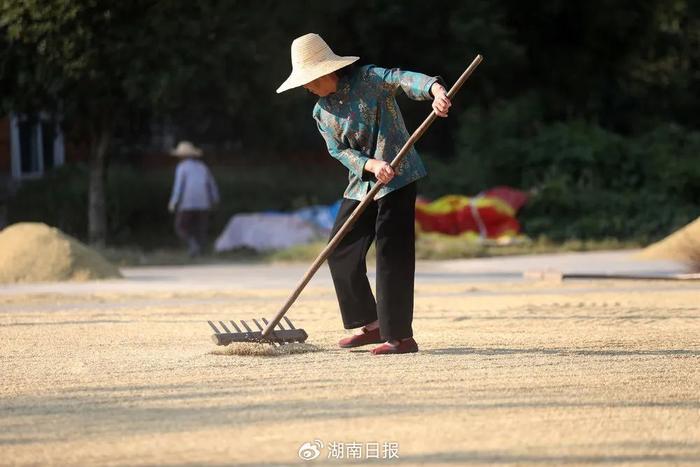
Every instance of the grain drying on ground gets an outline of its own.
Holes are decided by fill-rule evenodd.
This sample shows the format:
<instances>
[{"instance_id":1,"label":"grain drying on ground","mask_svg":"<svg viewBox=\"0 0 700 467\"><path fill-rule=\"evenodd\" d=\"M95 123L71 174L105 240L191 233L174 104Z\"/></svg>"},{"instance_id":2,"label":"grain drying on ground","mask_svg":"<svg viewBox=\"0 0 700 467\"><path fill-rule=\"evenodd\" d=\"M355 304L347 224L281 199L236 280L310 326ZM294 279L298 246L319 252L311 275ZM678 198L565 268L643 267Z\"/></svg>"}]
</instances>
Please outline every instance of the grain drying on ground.
<instances>
[{"instance_id":1,"label":"grain drying on ground","mask_svg":"<svg viewBox=\"0 0 700 467\"><path fill-rule=\"evenodd\" d=\"M329 443L398 443L401 464L411 465L632 463L661 465L700 463L700 341L700 313L697 284L582 282L571 284L538 283L419 286L416 293L415 332L421 353L395 357L372 357L366 347L347 351L335 347L343 335L332 289L306 295L290 310L290 317L310 334L308 344L314 351L277 356L239 355L235 348L213 346L206 320L274 316L285 295L280 291L267 300L255 298L251 291L185 295L142 292L131 296L95 291L89 296L43 296L29 302L6 295L0 306L0 358L3 374L0 384L0 459L11 464L106 465L297 464L300 445L317 439L324 442L323 459L327 461Z\"/></svg>"}]
</instances>

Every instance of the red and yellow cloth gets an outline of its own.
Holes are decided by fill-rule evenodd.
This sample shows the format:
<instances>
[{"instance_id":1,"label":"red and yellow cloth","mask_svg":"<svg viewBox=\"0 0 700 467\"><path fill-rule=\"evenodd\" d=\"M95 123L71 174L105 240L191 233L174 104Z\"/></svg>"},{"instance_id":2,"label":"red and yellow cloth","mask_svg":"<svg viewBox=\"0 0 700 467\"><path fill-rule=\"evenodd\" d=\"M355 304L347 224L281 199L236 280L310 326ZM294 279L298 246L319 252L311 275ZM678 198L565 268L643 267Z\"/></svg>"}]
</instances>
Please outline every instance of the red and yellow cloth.
<instances>
[{"instance_id":1,"label":"red and yellow cloth","mask_svg":"<svg viewBox=\"0 0 700 467\"><path fill-rule=\"evenodd\" d=\"M520 231L520 225L515 216L517 212L527 201L527 194L523 192L506 187L497 187L474 197L470 197L459 195L446 195L432 202L418 201L416 205L416 223L418 232L435 232L450 235L460 235L466 232L473 232L484 238L494 239L505 236L517 236Z\"/></svg>"}]
</instances>

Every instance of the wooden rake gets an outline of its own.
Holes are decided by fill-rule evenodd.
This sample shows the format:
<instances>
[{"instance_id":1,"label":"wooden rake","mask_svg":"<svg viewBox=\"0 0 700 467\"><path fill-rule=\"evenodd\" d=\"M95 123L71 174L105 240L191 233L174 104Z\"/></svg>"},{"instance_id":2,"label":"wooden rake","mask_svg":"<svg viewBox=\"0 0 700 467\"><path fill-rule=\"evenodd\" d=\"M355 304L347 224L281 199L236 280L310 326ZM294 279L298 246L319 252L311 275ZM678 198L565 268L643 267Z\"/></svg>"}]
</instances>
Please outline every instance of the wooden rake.
<instances>
[{"instance_id":1,"label":"wooden rake","mask_svg":"<svg viewBox=\"0 0 700 467\"><path fill-rule=\"evenodd\" d=\"M303 329L297 329L285 315L319 268L341 241L367 207L374 199L379 190L385 185L378 181L374 186L364 197L360 203L312 264L286 302L271 321L262 318L263 326L256 319L252 319L258 330L254 332L244 320L239 321L245 330L241 329L234 321L229 321L235 332L231 331L223 321L218 321L221 330L211 321L207 321L214 331L212 338L217 345L227 345L233 342L255 342L279 345L295 342L303 342L309 337ZM409 150L424 133L437 117L433 110L429 115L410 137L389 165L396 170ZM477 55L448 92L448 97L452 99L483 59L482 55ZM289 329L285 329L279 322L284 319Z\"/></svg>"},{"instance_id":2,"label":"wooden rake","mask_svg":"<svg viewBox=\"0 0 700 467\"><path fill-rule=\"evenodd\" d=\"M282 345L294 342L304 342L308 337L307 333L302 329L297 329L286 316L282 316L286 323L289 329L285 329L280 322L276 323L276 328L267 334L264 334L265 330L257 319L251 319L258 329L256 332L243 320L240 320L241 328L231 319L229 323L235 332L233 332L229 329L224 321L217 321L222 330L218 329L214 322L208 320L208 323L214 331L212 338L217 345L227 345L233 342L245 342L268 343L275 345ZM267 319L261 318L262 322L266 326L270 325Z\"/></svg>"}]
</instances>

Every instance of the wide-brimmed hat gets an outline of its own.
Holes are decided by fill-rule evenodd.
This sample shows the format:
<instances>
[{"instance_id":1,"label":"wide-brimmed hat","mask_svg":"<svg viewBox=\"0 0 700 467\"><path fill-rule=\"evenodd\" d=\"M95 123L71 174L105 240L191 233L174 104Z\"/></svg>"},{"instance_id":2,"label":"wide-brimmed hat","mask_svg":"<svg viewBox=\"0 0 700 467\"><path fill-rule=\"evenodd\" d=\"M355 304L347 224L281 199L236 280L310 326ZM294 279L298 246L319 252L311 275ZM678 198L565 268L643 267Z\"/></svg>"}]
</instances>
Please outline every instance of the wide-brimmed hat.
<instances>
[{"instance_id":1,"label":"wide-brimmed hat","mask_svg":"<svg viewBox=\"0 0 700 467\"><path fill-rule=\"evenodd\" d=\"M285 82L275 92L280 93L289 89L304 85L320 77L340 69L358 60L360 57L352 56L337 56L322 38L318 34L310 33L296 39L292 42L291 49L292 72Z\"/></svg>"},{"instance_id":2,"label":"wide-brimmed hat","mask_svg":"<svg viewBox=\"0 0 700 467\"><path fill-rule=\"evenodd\" d=\"M170 151L170 155L177 157L202 157L203 151L195 146L189 141L180 141L174 150Z\"/></svg>"}]
</instances>

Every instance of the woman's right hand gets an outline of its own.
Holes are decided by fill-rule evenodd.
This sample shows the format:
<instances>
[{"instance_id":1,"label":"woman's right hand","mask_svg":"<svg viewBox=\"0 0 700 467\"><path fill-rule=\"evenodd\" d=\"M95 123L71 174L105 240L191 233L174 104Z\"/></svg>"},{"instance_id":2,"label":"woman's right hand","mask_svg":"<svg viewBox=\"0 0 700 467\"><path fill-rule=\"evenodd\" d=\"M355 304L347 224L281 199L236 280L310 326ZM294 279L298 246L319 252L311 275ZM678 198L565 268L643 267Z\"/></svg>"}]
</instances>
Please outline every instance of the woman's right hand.
<instances>
[{"instance_id":1,"label":"woman's right hand","mask_svg":"<svg viewBox=\"0 0 700 467\"><path fill-rule=\"evenodd\" d=\"M379 182L385 184L389 183L394 177L395 173L393 169L390 164L384 161L374 159L370 159L365 165L365 169L373 173Z\"/></svg>"}]
</instances>

